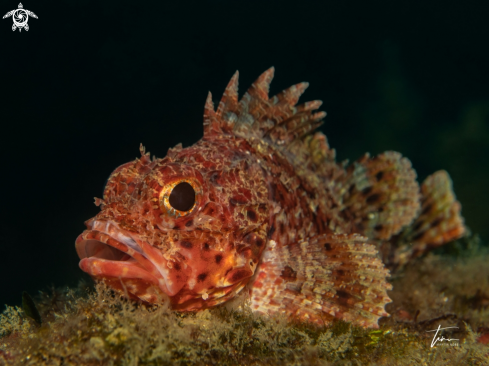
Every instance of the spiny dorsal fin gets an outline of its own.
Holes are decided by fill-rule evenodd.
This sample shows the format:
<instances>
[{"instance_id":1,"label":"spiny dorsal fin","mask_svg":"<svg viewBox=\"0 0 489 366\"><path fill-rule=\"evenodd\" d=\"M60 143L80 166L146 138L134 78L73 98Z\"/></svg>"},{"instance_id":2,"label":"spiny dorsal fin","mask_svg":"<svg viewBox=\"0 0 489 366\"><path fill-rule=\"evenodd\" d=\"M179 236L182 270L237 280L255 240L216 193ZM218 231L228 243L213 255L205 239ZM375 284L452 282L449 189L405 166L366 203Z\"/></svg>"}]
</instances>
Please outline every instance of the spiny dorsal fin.
<instances>
[{"instance_id":1,"label":"spiny dorsal fin","mask_svg":"<svg viewBox=\"0 0 489 366\"><path fill-rule=\"evenodd\" d=\"M325 112L312 113L321 106L322 101L313 101L296 106L297 101L308 86L308 83L300 83L290 87L273 97L269 98L269 87L274 75L274 68L272 67L262 74L251 86L238 103L238 72L235 73L226 88L216 113L209 96L206 102L204 114L204 138L215 138L223 135L230 134L246 138L251 137L261 138L280 146L287 145L309 134L322 124L322 119L326 116Z\"/></svg>"},{"instance_id":2,"label":"spiny dorsal fin","mask_svg":"<svg viewBox=\"0 0 489 366\"><path fill-rule=\"evenodd\" d=\"M204 109L204 136L208 137L222 134L221 133L221 125L220 120L216 114L214 110L214 105L212 101L212 95L209 91L206 101Z\"/></svg>"},{"instance_id":3,"label":"spiny dorsal fin","mask_svg":"<svg viewBox=\"0 0 489 366\"><path fill-rule=\"evenodd\" d=\"M218 118L224 118L224 111L228 112L230 111L236 113L238 105L238 87L239 71L236 71L227 86L224 92L217 111Z\"/></svg>"}]
</instances>

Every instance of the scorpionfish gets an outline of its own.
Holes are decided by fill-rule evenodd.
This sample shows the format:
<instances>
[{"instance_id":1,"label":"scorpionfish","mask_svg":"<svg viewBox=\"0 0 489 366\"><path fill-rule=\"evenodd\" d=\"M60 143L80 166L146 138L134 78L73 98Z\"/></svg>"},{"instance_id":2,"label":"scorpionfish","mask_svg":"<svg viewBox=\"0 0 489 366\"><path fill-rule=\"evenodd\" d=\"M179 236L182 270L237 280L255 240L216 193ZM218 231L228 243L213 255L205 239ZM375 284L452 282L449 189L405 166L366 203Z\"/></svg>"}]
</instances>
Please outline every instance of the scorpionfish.
<instances>
[{"instance_id":1,"label":"scorpionfish","mask_svg":"<svg viewBox=\"0 0 489 366\"><path fill-rule=\"evenodd\" d=\"M226 302L242 291L248 291L251 309L265 314L282 313L296 320L324 324L340 319L365 327L378 327L378 318L388 315L383 307L391 301L387 293L392 287L387 280L390 269L399 267L429 250L463 235L465 229L448 173L440 171L430 176L419 186L409 160L390 150L373 158L367 154L352 164L335 162L335 150L331 149L324 134L316 131L327 113L316 111L323 103L318 100L297 105L298 99L308 86L305 82L297 84L272 97L267 94L275 71L271 67L255 81L241 99L238 98L238 72L231 78L216 111L209 92L204 109L203 139L184 149L181 144L169 149L166 158L152 158L140 145L141 157L120 166L112 172L105 187L103 198L94 199L101 211L85 223L87 228L76 240L76 249L80 259L80 268L96 280L105 281L110 287L124 296L147 303L168 303L176 311L198 311Z\"/></svg>"}]
</instances>

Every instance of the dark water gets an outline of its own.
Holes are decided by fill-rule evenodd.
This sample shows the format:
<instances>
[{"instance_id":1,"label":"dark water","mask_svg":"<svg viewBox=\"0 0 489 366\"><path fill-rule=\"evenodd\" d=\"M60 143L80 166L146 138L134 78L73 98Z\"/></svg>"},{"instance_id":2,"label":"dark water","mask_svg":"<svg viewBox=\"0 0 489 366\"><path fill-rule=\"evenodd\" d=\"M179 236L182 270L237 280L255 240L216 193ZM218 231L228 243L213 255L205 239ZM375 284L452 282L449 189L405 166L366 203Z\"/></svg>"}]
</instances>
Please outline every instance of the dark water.
<instances>
[{"instance_id":1,"label":"dark water","mask_svg":"<svg viewBox=\"0 0 489 366\"><path fill-rule=\"evenodd\" d=\"M2 159L0 221L0 303L20 304L23 289L32 294L51 285L74 285L81 276L74 247L75 237L84 229L83 222L99 210L93 205L93 196L101 196L105 180L115 167L138 156L141 141L151 153L163 158L168 148L180 142L187 146L197 141L202 135L202 113L207 91L211 89L216 103L233 72L239 68L242 94L258 75L272 65L277 69L272 94L303 80L312 83L302 100L322 99L328 116L322 129L341 159L355 159L368 150L373 154L395 149L410 158L421 179L437 169L446 169L452 177L469 228L489 239L488 213L489 201L489 95L487 3L480 1L281 1L227 1L149 2L72 0L64 2L23 2L24 8L33 11L40 19L29 19L30 31L12 32L12 17L0 21L1 119L0 147ZM0 1L1 13L17 8L17 2Z\"/></svg>"}]
</instances>

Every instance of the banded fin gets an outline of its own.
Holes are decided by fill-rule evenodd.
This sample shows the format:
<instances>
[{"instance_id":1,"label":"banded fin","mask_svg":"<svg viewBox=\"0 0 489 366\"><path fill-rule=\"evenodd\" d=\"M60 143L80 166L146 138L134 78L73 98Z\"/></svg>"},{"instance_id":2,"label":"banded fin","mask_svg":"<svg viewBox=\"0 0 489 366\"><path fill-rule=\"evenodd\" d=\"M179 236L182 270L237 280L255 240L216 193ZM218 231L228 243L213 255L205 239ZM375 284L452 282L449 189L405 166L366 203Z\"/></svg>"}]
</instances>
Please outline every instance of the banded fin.
<instances>
[{"instance_id":1,"label":"banded fin","mask_svg":"<svg viewBox=\"0 0 489 366\"><path fill-rule=\"evenodd\" d=\"M352 231L361 233L371 239L387 240L399 232L413 221L419 208L419 187L416 181L416 173L412 168L409 160L397 152L388 151L372 158L367 154L350 166L347 171L348 179L343 199L343 214L346 220L353 223Z\"/></svg>"},{"instance_id":2,"label":"banded fin","mask_svg":"<svg viewBox=\"0 0 489 366\"><path fill-rule=\"evenodd\" d=\"M251 286L251 306L253 310L265 313L282 313L297 319L308 321L322 325L329 323L336 318L366 327L378 327L377 321L380 317L388 316L383 307L392 300L385 293L393 287L385 280L390 274L377 256L377 251L373 245L366 243L367 239L357 234L320 235L291 246L281 247L272 240L268 245L256 276Z\"/></svg>"},{"instance_id":3,"label":"banded fin","mask_svg":"<svg viewBox=\"0 0 489 366\"><path fill-rule=\"evenodd\" d=\"M321 106L322 102L317 100L296 106L299 98L308 86L305 82L292 86L273 97L269 98L269 87L274 75L273 67L264 72L251 86L238 102L238 72L235 73L225 90L216 113L209 93L205 106L204 115L204 139L219 138L226 134L230 134L246 138L253 137L266 140L280 146L286 146L310 133L322 124L322 119L326 116L325 112L312 113Z\"/></svg>"},{"instance_id":4,"label":"banded fin","mask_svg":"<svg viewBox=\"0 0 489 366\"><path fill-rule=\"evenodd\" d=\"M460 213L461 209L461 204L456 199L452 186L452 182L447 172L443 170L434 173L426 178L421 187L421 209L419 215L411 226L407 227L401 234L398 241L398 248L396 249L393 262L397 265L402 265L411 259L420 256L433 248L438 247L461 237L465 234L466 230L463 219Z\"/></svg>"}]
</instances>

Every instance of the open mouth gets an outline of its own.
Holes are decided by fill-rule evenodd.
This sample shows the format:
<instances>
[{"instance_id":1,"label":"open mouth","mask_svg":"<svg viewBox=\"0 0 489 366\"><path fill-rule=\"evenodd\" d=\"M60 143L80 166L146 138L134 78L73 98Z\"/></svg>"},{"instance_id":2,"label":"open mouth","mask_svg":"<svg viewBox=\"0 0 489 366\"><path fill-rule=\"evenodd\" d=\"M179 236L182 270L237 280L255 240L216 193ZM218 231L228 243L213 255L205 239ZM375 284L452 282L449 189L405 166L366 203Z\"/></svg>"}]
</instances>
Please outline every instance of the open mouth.
<instances>
[{"instance_id":1,"label":"open mouth","mask_svg":"<svg viewBox=\"0 0 489 366\"><path fill-rule=\"evenodd\" d=\"M82 270L95 277L114 277L125 278L138 272L138 277L142 277L143 271L145 276L157 273L154 266L134 239L120 229L116 224L106 221L98 221L96 220L91 223L90 228L79 235L75 242L76 251L80 259L80 266Z\"/></svg>"},{"instance_id":2,"label":"open mouth","mask_svg":"<svg viewBox=\"0 0 489 366\"><path fill-rule=\"evenodd\" d=\"M165 282L158 270L136 241L122 230L116 224L106 221L93 220L88 229L78 236L75 243L77 253L80 259L80 268L94 278L105 280L115 289L128 294L129 296L149 302L158 302L162 295L162 290L165 294L167 290Z\"/></svg>"},{"instance_id":3,"label":"open mouth","mask_svg":"<svg viewBox=\"0 0 489 366\"><path fill-rule=\"evenodd\" d=\"M84 240L79 244L77 244L77 251L81 259L85 258L94 257L107 260L116 261L125 261L133 258L128 254L120 250L106 244L97 240L90 239L88 240Z\"/></svg>"},{"instance_id":4,"label":"open mouth","mask_svg":"<svg viewBox=\"0 0 489 366\"><path fill-rule=\"evenodd\" d=\"M77 239L75 243L77 252L81 260L85 258L95 257L95 258L113 261L124 261L135 260L135 256L143 256L140 248L134 239L124 233L113 223L106 221L98 221L96 220L91 223L91 228L83 232Z\"/></svg>"}]
</instances>

